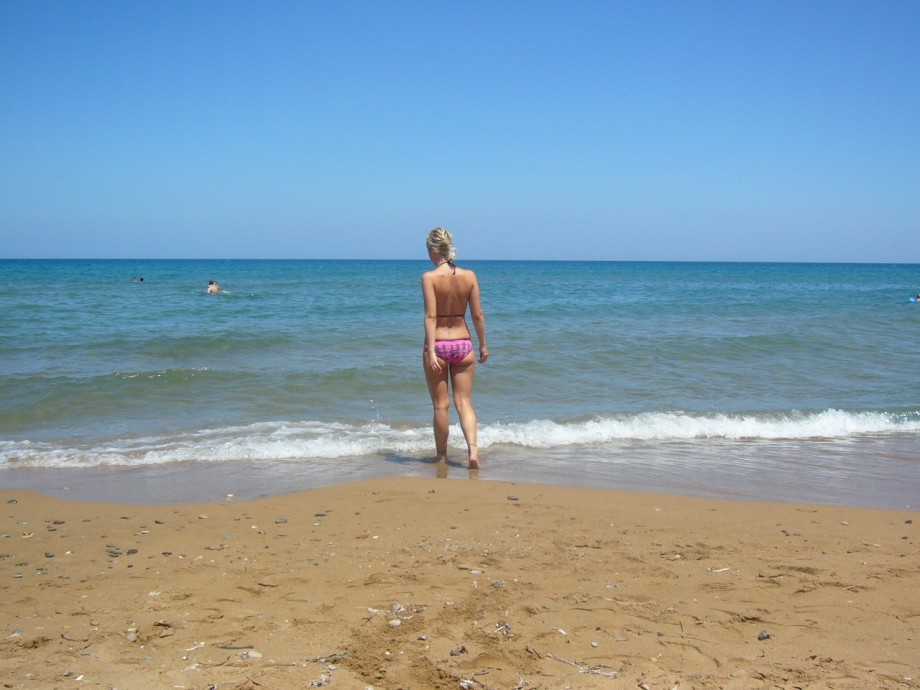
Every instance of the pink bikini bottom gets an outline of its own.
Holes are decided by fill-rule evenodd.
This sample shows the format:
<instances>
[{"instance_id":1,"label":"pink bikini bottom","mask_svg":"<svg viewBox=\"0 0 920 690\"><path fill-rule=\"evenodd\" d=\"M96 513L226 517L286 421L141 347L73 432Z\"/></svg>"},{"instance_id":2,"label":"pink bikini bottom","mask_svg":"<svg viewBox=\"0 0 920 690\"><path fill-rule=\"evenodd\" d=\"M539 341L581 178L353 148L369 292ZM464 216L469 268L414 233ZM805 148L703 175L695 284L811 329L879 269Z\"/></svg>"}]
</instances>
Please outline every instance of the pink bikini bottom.
<instances>
[{"instance_id":1,"label":"pink bikini bottom","mask_svg":"<svg viewBox=\"0 0 920 690\"><path fill-rule=\"evenodd\" d=\"M457 364L464 360L472 351L473 347L471 339L457 339L455 340L440 340L435 342L435 354L441 359L450 364ZM423 348L424 353L428 351L427 342Z\"/></svg>"}]
</instances>

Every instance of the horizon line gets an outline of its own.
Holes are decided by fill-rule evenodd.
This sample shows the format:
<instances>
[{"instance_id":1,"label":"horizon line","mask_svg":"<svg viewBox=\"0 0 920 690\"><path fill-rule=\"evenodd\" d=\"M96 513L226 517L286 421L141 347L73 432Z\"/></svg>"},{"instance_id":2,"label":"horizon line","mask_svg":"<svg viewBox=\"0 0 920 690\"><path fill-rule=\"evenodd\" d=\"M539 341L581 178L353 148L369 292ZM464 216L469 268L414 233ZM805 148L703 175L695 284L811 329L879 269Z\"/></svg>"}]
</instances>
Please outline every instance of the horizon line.
<instances>
[{"instance_id":1,"label":"horizon line","mask_svg":"<svg viewBox=\"0 0 920 690\"><path fill-rule=\"evenodd\" d=\"M469 258L458 261L489 262L547 263L631 263L716 264L808 264L841 265L920 265L919 261L898 261L806 260L798 259L776 260L726 259L544 259L540 258L508 259L503 258L493 259ZM352 258L330 257L305 257L301 258L255 257L246 258L232 257L0 257L0 261L197 261L275 261L279 262L320 261L363 262L369 261L390 262L410 262L429 263L427 258Z\"/></svg>"}]
</instances>

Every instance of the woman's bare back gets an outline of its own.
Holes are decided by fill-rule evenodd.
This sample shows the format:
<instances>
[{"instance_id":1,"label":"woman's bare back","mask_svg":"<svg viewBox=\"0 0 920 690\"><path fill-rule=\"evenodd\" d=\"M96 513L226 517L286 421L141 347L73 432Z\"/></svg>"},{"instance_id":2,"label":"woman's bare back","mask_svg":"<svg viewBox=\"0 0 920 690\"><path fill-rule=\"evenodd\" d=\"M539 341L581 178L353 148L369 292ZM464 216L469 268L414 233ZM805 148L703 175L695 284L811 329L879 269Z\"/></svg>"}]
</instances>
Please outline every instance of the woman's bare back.
<instances>
[{"instance_id":1,"label":"woman's bare back","mask_svg":"<svg viewBox=\"0 0 920 690\"><path fill-rule=\"evenodd\" d=\"M422 280L429 280L434 294L436 326L435 334L436 340L448 340L471 337L465 316L476 282L475 274L471 271L457 267L447 271L439 267L426 273Z\"/></svg>"}]
</instances>

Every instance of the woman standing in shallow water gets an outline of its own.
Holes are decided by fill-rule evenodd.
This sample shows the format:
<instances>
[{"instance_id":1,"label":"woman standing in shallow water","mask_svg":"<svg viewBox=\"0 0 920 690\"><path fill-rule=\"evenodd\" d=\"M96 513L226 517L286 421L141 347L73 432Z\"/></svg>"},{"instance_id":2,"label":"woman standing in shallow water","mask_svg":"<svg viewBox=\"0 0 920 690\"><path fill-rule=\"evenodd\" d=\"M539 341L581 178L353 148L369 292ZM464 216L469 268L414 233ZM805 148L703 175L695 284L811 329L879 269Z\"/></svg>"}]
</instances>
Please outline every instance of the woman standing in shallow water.
<instances>
[{"instance_id":1,"label":"woman standing in shallow water","mask_svg":"<svg viewBox=\"0 0 920 690\"><path fill-rule=\"evenodd\" d=\"M471 402L472 387L476 364L471 337L465 318L468 305L479 343L479 363L485 363L489 356L486 344L485 319L481 304L478 281L473 271L460 268L453 263L455 252L450 233L439 226L430 232L426 242L430 259L435 267L422 275L425 318L425 342L423 354L423 364L434 410L433 426L438 461L446 460L449 428L450 387L468 448L469 467L475 469L480 466L477 443L477 418Z\"/></svg>"}]
</instances>

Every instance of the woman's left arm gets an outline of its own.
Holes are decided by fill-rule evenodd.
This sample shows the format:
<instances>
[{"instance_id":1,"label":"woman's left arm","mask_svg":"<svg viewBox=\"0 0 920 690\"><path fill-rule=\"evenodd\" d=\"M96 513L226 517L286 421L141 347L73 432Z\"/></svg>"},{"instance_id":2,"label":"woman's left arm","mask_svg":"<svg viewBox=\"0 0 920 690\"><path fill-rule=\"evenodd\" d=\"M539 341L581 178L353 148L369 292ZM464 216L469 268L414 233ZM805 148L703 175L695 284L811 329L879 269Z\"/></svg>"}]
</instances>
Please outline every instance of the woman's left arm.
<instances>
[{"instance_id":1,"label":"woman's left arm","mask_svg":"<svg viewBox=\"0 0 920 690\"><path fill-rule=\"evenodd\" d=\"M435 351L435 334L437 323L437 303L434 289L433 282L428 274L423 274L422 279L422 286L424 306L424 320L426 351L426 363L429 368L436 372L440 372L442 368Z\"/></svg>"}]
</instances>

